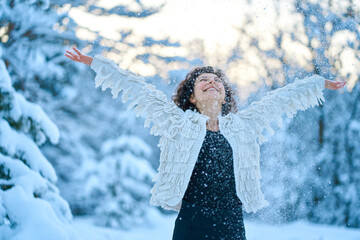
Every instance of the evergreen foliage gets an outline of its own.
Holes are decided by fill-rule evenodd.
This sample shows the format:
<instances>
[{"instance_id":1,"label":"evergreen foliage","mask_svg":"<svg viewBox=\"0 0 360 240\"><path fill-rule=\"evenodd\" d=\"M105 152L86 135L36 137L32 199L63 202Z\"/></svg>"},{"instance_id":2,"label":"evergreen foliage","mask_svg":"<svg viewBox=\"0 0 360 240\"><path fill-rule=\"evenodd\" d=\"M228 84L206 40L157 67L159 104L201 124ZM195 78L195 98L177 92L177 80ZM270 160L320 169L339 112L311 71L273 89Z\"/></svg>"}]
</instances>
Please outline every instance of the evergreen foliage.
<instances>
[{"instance_id":1,"label":"evergreen foliage","mask_svg":"<svg viewBox=\"0 0 360 240\"><path fill-rule=\"evenodd\" d=\"M53 239L78 239L77 235L71 226L72 215L68 204L59 194L59 190L55 185L57 178L53 167L40 151L39 146L43 144L48 140L55 145L59 140L59 130L39 106L28 101L13 89L10 76L0 55L0 92L2 107L0 111L0 217L0 225L1 239L44 239L51 235ZM44 231L36 231L40 224Z\"/></svg>"},{"instance_id":2,"label":"evergreen foliage","mask_svg":"<svg viewBox=\"0 0 360 240\"><path fill-rule=\"evenodd\" d=\"M352 227L360 227L359 200L356 196L360 193L359 181L358 177L360 160L356 152L359 147L357 124L359 91L358 77L360 73L359 69L348 67L349 61L353 65L359 64L360 35L357 15L350 0L346 8L339 7L336 3L330 4L326 2L316 3L312 1L294 1L294 13L299 15L303 21L290 28L286 29L279 28L274 37L275 46L271 49L263 50L259 44L259 40L254 37L251 43L251 48L256 50L268 75L263 77L279 80L284 80L284 84L291 82L296 78L314 74L318 74L328 79L337 81L346 80L348 89L343 92L324 90L326 102L323 106L298 113L295 118L286 120L283 128L262 148L263 187L265 194L273 204L271 208L266 209L261 217L270 221L292 221L305 218L314 222L341 225ZM279 82L274 82L268 90L279 87ZM260 91L256 94L259 99L264 94ZM294 49L299 49L298 53L294 55ZM301 56L311 56L305 59Z\"/></svg>"},{"instance_id":3,"label":"evergreen foliage","mask_svg":"<svg viewBox=\"0 0 360 240\"><path fill-rule=\"evenodd\" d=\"M85 187L85 200L90 201L95 212L97 222L101 225L112 227L129 229L133 226L145 223L146 212L151 208L149 204L150 190L155 172L146 158L150 157L152 152L151 147L141 139L135 136L123 135L116 139L107 140L101 147L101 160L90 169L88 175Z\"/></svg>"}]
</instances>

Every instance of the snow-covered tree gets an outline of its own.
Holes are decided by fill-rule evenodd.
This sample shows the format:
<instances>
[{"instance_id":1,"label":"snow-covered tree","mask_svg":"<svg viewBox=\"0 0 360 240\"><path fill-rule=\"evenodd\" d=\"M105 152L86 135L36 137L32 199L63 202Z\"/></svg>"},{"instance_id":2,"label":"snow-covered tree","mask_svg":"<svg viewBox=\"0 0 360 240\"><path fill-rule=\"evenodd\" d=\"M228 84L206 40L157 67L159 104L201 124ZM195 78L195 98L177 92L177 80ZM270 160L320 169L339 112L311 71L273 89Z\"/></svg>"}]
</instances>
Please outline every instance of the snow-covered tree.
<instances>
[{"instance_id":1,"label":"snow-covered tree","mask_svg":"<svg viewBox=\"0 0 360 240\"><path fill-rule=\"evenodd\" d=\"M40 101L47 97L45 93L55 96L60 95L65 88L73 83L76 79L68 76L75 75L79 72L80 68L67 63L63 56L65 45L74 44L82 46L86 43L76 38L74 28L76 25L72 19L68 16L64 1L34 0L28 1L18 0L10 1L2 0L0 3L0 37L3 48L3 58L13 82L14 88L21 92L29 99L33 101ZM81 1L68 1L75 5Z\"/></svg>"},{"instance_id":2,"label":"snow-covered tree","mask_svg":"<svg viewBox=\"0 0 360 240\"><path fill-rule=\"evenodd\" d=\"M59 140L59 132L56 126L39 106L28 101L13 89L10 77L4 62L1 58L1 47L0 49L0 171L0 238L5 240L26 239L62 239L78 239L77 235L71 226L72 215L68 204L60 195L55 183L57 179L54 169L38 148L48 140L55 145Z\"/></svg>"},{"instance_id":3,"label":"snow-covered tree","mask_svg":"<svg viewBox=\"0 0 360 240\"><path fill-rule=\"evenodd\" d=\"M101 152L102 158L98 163L94 163L88 172L88 180L84 188L85 192L85 200L89 202L88 204L95 209L96 220L99 224L112 227L130 228L132 226L144 223L145 216L148 209L151 208L149 204L150 190L155 172L147 159L151 154L152 150L148 144L138 137L129 135L122 135L120 137L106 141L101 147Z\"/></svg>"},{"instance_id":4,"label":"snow-covered tree","mask_svg":"<svg viewBox=\"0 0 360 240\"><path fill-rule=\"evenodd\" d=\"M57 170L60 185L65 180L71 181L72 169L78 167L79 163L76 159L84 153L84 146L77 140L78 135L74 133L72 138L68 133L71 126L69 116L76 118L78 114L69 107L64 107L64 103L69 104L77 93L76 87L80 82L83 67L69 63L63 55L70 44L75 44L81 48L87 43L78 39L75 34L76 24L68 15L69 5L76 6L83 3L77 0L63 1L34 0L30 1L15 0L13 1L0 1L0 37L2 44L4 64L11 77L14 89L29 100L40 105L56 123L61 129L63 137L58 145L44 144L42 151ZM62 188L65 198L67 192ZM67 121L65 128L63 121ZM61 116L58 111L63 112Z\"/></svg>"},{"instance_id":5,"label":"snow-covered tree","mask_svg":"<svg viewBox=\"0 0 360 240\"><path fill-rule=\"evenodd\" d=\"M262 36L255 36L246 31L247 27L251 28L252 21L243 30L243 37L248 38L249 46L245 49L250 49L255 52L262 64L258 66L260 77L272 88L277 88L280 83L284 84L292 82L295 78L313 74L318 74L328 79L348 81L347 88L343 93L324 91L326 103L322 106L304 112L300 112L283 127L272 139L262 147L263 186L265 193L273 203L271 209L263 210L270 216L278 216L281 220L291 221L300 218L305 218L317 222L336 224L354 227L359 227L359 199L354 196L359 196L359 159L356 151L359 147L356 119L360 111L356 103L358 97L358 78L360 74L359 68L354 66L360 66L359 43L360 38L358 13L352 1L330 2L299 1L295 0L293 4L294 17L298 19L293 25L277 28L273 35L273 44L271 48L261 46ZM281 10L288 2L277 1L279 27L283 18ZM239 43L238 48L244 50Z\"/></svg>"},{"instance_id":6,"label":"snow-covered tree","mask_svg":"<svg viewBox=\"0 0 360 240\"><path fill-rule=\"evenodd\" d=\"M296 1L296 10L301 13L304 18L304 24L305 32L308 38L308 48L312 54L313 72L329 78L345 78L348 82L351 93L347 92L340 94L328 95L328 102L321 110L318 122L318 147L319 153L314 155L313 163L310 174L306 176L307 189L303 188L302 192L306 194L303 199L304 212L309 219L313 221L333 224L344 225L350 227L360 227L360 216L359 211L360 201L358 197L360 189L358 176L360 172L358 165L360 160L351 150L360 147L360 143L353 130L354 117L359 115L359 109L356 103L358 96L358 79L360 72L357 68L347 68L348 64L355 66L360 64L359 44L360 36L359 26L360 22L355 16L359 13L355 11L352 1L347 2L346 7L336 9L331 4L327 7L323 5L315 3ZM341 34L342 38L338 39Z\"/></svg>"}]
</instances>

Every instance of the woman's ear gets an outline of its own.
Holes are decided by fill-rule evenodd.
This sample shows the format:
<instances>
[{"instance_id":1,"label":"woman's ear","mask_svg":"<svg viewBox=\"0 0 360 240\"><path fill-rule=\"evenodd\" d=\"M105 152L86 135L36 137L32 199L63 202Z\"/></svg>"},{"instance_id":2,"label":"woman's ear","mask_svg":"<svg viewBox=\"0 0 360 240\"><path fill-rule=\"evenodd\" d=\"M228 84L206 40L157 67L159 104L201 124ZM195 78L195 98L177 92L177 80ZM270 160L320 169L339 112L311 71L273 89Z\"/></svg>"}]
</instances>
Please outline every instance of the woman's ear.
<instances>
[{"instance_id":1,"label":"woman's ear","mask_svg":"<svg viewBox=\"0 0 360 240\"><path fill-rule=\"evenodd\" d=\"M193 104L195 104L196 101L193 93L190 95L189 101Z\"/></svg>"}]
</instances>

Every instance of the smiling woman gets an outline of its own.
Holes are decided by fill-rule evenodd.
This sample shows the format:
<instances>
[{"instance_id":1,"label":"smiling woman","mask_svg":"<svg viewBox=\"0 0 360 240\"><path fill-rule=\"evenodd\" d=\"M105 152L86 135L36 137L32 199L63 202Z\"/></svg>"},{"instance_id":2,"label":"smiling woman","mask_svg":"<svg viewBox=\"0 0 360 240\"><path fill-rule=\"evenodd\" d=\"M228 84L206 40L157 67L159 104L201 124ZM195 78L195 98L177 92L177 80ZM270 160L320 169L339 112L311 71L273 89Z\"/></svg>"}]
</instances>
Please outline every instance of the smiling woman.
<instances>
[{"instance_id":1,"label":"smiling woman","mask_svg":"<svg viewBox=\"0 0 360 240\"><path fill-rule=\"evenodd\" d=\"M191 70L177 88L177 92L172 101L168 100L165 94L159 91L152 85L145 82L144 78L119 68L114 62L99 55L93 58L82 54L74 48L75 53L68 51L65 55L72 60L89 65L97 74L95 80L96 86L102 86L103 90L110 88L115 99L123 89L123 102L131 99L130 107L134 107L137 115L146 118L146 127L152 122L151 134L161 136L159 146L161 151L158 172L153 180L156 182L151 191L150 204L179 212L174 229L173 240L233 239L246 240L243 218L243 211L256 212L268 205L261 190L260 183L260 145L264 142L262 133L264 129L272 130L270 124L274 121L281 122L282 114L292 117L297 112L322 103L324 88L339 89L346 83L329 81L317 75L302 79L270 92L259 101L253 103L246 109L237 111L234 95L222 71L211 67L198 67Z\"/></svg>"},{"instance_id":2,"label":"smiling woman","mask_svg":"<svg viewBox=\"0 0 360 240\"><path fill-rule=\"evenodd\" d=\"M237 111L237 107L235 99L235 93L231 88L223 71L209 66L203 67L194 67L186 76L184 80L180 82L177 88L176 93L172 98L172 99L178 107L185 111L188 109L202 113L210 117L207 128L214 131L218 131L218 127L217 116L220 114L224 116L231 112L235 113ZM210 91L211 88L215 89L217 91Z\"/></svg>"}]
</instances>

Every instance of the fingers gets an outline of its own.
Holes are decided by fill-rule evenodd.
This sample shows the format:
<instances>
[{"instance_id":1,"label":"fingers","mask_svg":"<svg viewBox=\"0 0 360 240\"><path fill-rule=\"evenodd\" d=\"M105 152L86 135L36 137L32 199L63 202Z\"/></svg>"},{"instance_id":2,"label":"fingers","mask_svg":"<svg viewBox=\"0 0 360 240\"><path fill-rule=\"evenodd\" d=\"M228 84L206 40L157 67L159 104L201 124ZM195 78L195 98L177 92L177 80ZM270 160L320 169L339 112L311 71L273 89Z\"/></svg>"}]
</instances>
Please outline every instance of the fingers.
<instances>
[{"instance_id":1,"label":"fingers","mask_svg":"<svg viewBox=\"0 0 360 240\"><path fill-rule=\"evenodd\" d=\"M339 89L345 86L346 84L346 82L344 81L342 82L336 82L335 84L335 88L338 89Z\"/></svg>"},{"instance_id":2,"label":"fingers","mask_svg":"<svg viewBox=\"0 0 360 240\"><path fill-rule=\"evenodd\" d=\"M78 56L71 52L67 50L65 51L70 55L75 58L79 57Z\"/></svg>"},{"instance_id":3,"label":"fingers","mask_svg":"<svg viewBox=\"0 0 360 240\"><path fill-rule=\"evenodd\" d=\"M82 55L80 51L74 47L73 46L73 50L80 56Z\"/></svg>"},{"instance_id":4,"label":"fingers","mask_svg":"<svg viewBox=\"0 0 360 240\"><path fill-rule=\"evenodd\" d=\"M77 60L73 57L67 54L64 54L64 55L72 60L76 61Z\"/></svg>"},{"instance_id":5,"label":"fingers","mask_svg":"<svg viewBox=\"0 0 360 240\"><path fill-rule=\"evenodd\" d=\"M77 55L67 50L66 51L67 54L63 54L72 60L74 61L81 62L80 56Z\"/></svg>"},{"instance_id":6,"label":"fingers","mask_svg":"<svg viewBox=\"0 0 360 240\"><path fill-rule=\"evenodd\" d=\"M337 82L336 84L337 86L341 86L341 87L346 85L346 82Z\"/></svg>"},{"instance_id":7,"label":"fingers","mask_svg":"<svg viewBox=\"0 0 360 240\"><path fill-rule=\"evenodd\" d=\"M74 60L70 55L66 54L63 55L71 59L72 60Z\"/></svg>"},{"instance_id":8,"label":"fingers","mask_svg":"<svg viewBox=\"0 0 360 240\"><path fill-rule=\"evenodd\" d=\"M341 88L345 86L347 82L345 81L334 81L326 80L325 87L329 89L336 90Z\"/></svg>"}]
</instances>

